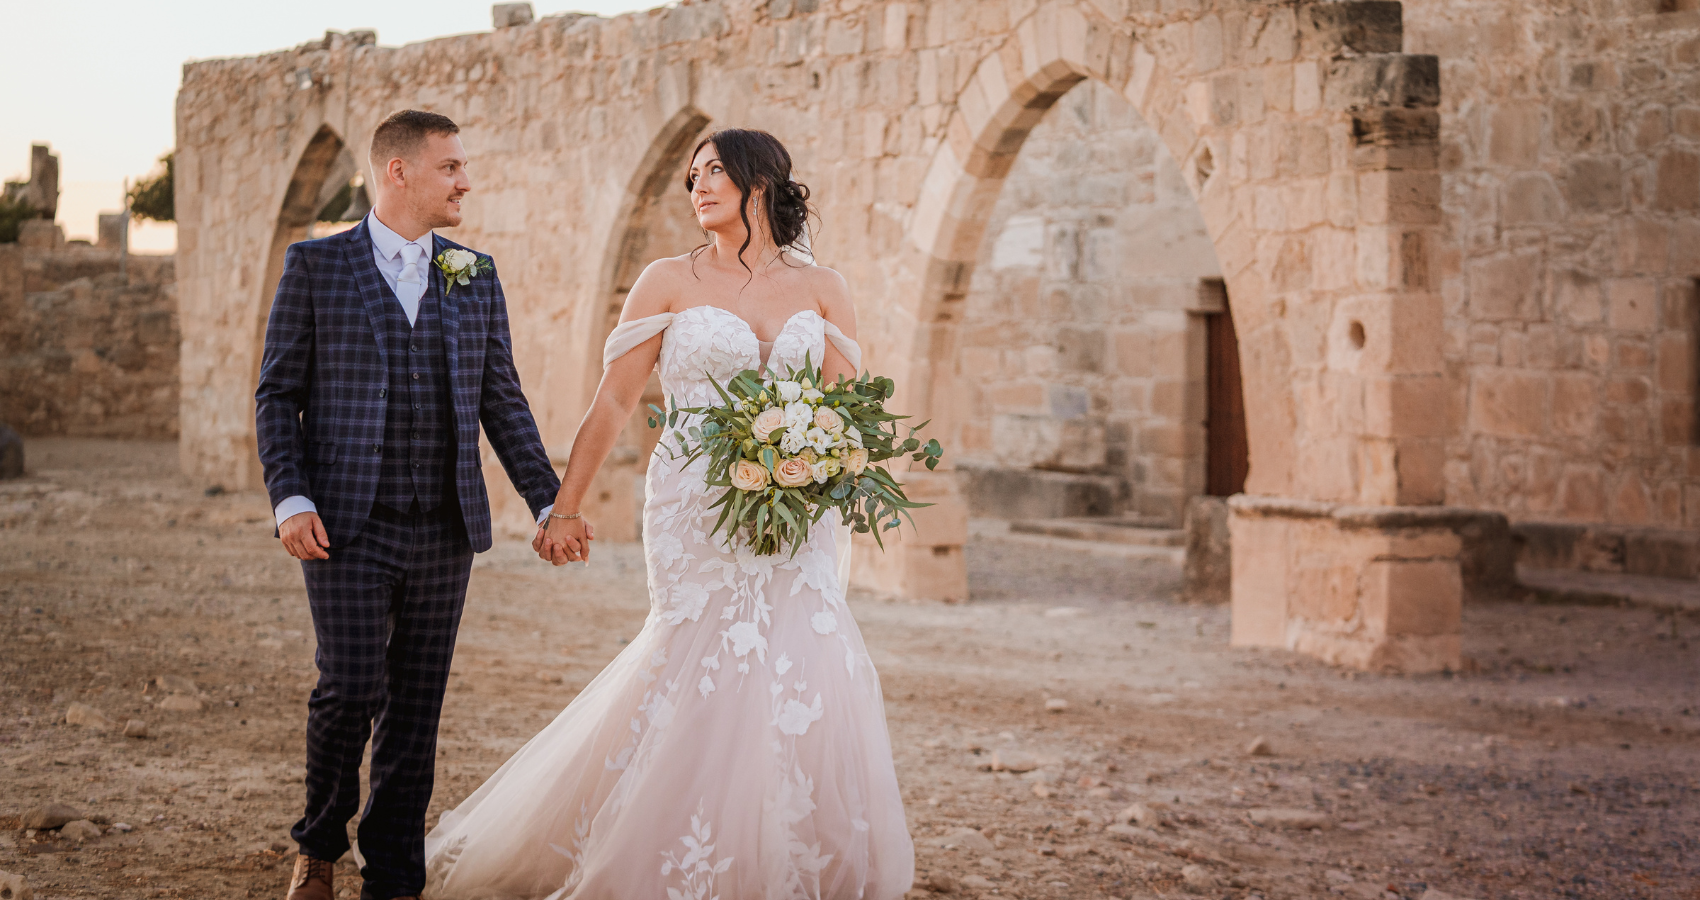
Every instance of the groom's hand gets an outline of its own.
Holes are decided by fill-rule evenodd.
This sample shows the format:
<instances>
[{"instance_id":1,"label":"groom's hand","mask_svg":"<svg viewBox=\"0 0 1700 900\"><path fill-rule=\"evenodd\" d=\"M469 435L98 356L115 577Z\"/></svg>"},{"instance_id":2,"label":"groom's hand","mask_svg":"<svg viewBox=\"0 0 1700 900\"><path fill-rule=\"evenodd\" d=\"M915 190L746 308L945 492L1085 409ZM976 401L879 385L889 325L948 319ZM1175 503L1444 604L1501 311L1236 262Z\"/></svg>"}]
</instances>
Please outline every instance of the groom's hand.
<instances>
[{"instance_id":1,"label":"groom's hand","mask_svg":"<svg viewBox=\"0 0 1700 900\"><path fill-rule=\"evenodd\" d=\"M589 542L594 539L594 527L581 518L568 520L551 519L547 525L540 527L532 545L541 558L557 566L571 562L588 561Z\"/></svg>"},{"instance_id":2,"label":"groom's hand","mask_svg":"<svg viewBox=\"0 0 1700 900\"><path fill-rule=\"evenodd\" d=\"M287 552L298 560L328 559L329 538L317 512L302 512L288 518L279 526L279 536Z\"/></svg>"}]
</instances>

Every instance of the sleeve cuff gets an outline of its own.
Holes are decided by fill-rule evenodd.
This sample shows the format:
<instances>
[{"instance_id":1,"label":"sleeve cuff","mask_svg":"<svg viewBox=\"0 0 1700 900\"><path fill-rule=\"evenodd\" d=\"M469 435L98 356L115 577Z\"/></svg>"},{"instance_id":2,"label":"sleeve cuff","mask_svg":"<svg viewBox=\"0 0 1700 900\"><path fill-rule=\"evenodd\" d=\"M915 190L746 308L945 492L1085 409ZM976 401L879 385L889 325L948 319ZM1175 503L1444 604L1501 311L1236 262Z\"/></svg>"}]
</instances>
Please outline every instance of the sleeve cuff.
<instances>
[{"instance_id":1,"label":"sleeve cuff","mask_svg":"<svg viewBox=\"0 0 1700 900\"><path fill-rule=\"evenodd\" d=\"M297 495L287 498L278 504L274 510L276 521L279 527L289 518L304 512L317 512L317 508L313 501L304 496Z\"/></svg>"},{"instance_id":2,"label":"sleeve cuff","mask_svg":"<svg viewBox=\"0 0 1700 900\"><path fill-rule=\"evenodd\" d=\"M542 509L538 516L537 523L540 527L547 523L548 517L553 508L553 504L550 504Z\"/></svg>"}]
</instances>

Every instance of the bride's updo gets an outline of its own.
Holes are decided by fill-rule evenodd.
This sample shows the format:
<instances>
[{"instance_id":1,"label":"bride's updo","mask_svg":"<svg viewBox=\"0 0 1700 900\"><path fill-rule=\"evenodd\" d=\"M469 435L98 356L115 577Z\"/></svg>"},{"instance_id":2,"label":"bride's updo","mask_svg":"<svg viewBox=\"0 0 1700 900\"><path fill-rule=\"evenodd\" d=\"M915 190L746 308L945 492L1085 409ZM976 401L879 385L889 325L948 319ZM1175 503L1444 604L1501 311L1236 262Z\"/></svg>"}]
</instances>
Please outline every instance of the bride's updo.
<instances>
[{"instance_id":1,"label":"bride's updo","mask_svg":"<svg viewBox=\"0 0 1700 900\"><path fill-rule=\"evenodd\" d=\"M757 130L730 128L714 132L700 142L692 152L692 159L708 144L713 143L724 171L741 192L740 217L748 233L739 250L739 261L743 264L743 251L749 247L755 229L750 225L749 210L751 197L758 191L764 200L761 210L769 234L778 248L808 252L808 217L815 212L808 203L810 189L791 178L792 160L784 145L770 133ZM694 179L687 173L684 184L688 192L694 190Z\"/></svg>"}]
</instances>

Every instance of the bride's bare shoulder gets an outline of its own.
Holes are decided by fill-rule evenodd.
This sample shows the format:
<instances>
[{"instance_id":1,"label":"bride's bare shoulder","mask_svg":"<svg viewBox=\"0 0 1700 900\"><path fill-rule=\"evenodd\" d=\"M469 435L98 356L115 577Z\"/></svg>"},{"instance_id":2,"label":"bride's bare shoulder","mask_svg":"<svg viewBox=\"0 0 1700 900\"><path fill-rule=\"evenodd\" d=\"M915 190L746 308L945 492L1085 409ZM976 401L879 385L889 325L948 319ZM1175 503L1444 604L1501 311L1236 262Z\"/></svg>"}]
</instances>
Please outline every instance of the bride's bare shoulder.
<instances>
[{"instance_id":1,"label":"bride's bare shoulder","mask_svg":"<svg viewBox=\"0 0 1700 900\"><path fill-rule=\"evenodd\" d=\"M650 263L640 275L628 294L621 320L628 320L675 310L676 301L684 294L686 285L690 277L690 256L658 259Z\"/></svg>"},{"instance_id":2,"label":"bride's bare shoulder","mask_svg":"<svg viewBox=\"0 0 1700 900\"><path fill-rule=\"evenodd\" d=\"M804 279L809 292L820 306L823 317L836 322L840 316L853 316L853 304L846 280L840 273L829 267L818 265L810 265L795 271Z\"/></svg>"}]
</instances>

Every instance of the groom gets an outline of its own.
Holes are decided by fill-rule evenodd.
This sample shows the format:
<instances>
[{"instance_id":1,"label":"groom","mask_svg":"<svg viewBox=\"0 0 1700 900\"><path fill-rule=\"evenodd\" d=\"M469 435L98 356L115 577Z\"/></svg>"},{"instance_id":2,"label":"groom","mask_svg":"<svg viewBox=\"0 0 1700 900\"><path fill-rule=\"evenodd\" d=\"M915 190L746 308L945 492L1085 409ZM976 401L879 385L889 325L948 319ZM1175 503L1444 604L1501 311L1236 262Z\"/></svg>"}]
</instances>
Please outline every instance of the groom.
<instances>
[{"instance_id":1,"label":"groom","mask_svg":"<svg viewBox=\"0 0 1700 900\"><path fill-rule=\"evenodd\" d=\"M442 115L409 109L387 117L373 134L370 159L376 206L364 221L347 233L290 245L267 327L256 405L259 455L283 546L302 563L318 648L319 681L308 702L306 812L291 831L300 849L287 900L331 900L333 863L350 847L345 826L358 810L363 749L371 736L370 790L357 837L365 861L362 900L416 897L424 889L424 818L432 790L437 728L473 556L492 547L491 518L481 469L479 425L535 517L543 518L559 486L515 371L504 296L489 257L480 255L468 282L449 286L435 262L443 251L462 248L430 231L462 223L461 198L471 189L457 124ZM568 545L567 558L582 559L578 545Z\"/></svg>"}]
</instances>

